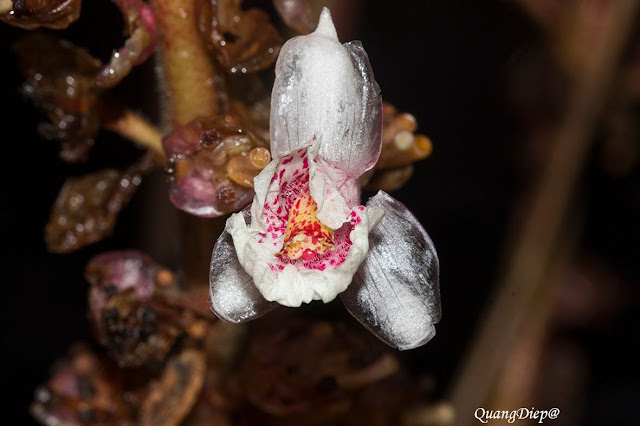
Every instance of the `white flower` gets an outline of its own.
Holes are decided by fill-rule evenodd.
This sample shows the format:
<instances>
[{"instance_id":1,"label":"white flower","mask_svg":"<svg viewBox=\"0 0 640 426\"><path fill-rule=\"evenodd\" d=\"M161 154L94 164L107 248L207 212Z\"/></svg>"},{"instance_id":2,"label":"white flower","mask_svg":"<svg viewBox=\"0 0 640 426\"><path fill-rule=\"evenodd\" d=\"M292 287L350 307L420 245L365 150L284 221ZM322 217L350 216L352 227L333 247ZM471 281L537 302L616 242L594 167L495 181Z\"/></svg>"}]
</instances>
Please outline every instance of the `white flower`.
<instances>
[{"instance_id":1,"label":"white flower","mask_svg":"<svg viewBox=\"0 0 640 426\"><path fill-rule=\"evenodd\" d=\"M232 215L214 249L210 276L212 309L219 317L232 322L241 322L260 317L280 304L295 307L313 300L332 301L339 293L348 310L362 323L384 341L403 350L425 344L435 333L434 325L440 318L437 257L430 239L415 217L400 203L381 191L365 205L361 205L357 178L375 165L381 150L382 102L366 53L359 42L340 44L329 11L325 7L315 33L290 39L283 47L277 62L271 109L271 150L273 161L254 179L255 197L250 210Z\"/></svg>"}]
</instances>

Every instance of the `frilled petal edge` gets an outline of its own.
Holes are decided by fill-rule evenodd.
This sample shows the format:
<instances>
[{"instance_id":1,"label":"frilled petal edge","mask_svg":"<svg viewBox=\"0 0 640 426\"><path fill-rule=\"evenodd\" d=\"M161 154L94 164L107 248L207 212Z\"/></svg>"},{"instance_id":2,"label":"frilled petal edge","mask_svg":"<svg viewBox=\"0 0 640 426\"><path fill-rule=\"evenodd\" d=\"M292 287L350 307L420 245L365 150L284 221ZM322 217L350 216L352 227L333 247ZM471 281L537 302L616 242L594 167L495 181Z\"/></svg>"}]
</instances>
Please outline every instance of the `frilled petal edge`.
<instances>
[{"instance_id":1,"label":"frilled petal edge","mask_svg":"<svg viewBox=\"0 0 640 426\"><path fill-rule=\"evenodd\" d=\"M435 325L441 317L439 286L439 263L433 243L427 233L412 213L402 203L381 191L370 199L366 206L381 208L385 214L369 235L369 254L356 273L350 286L341 294L341 298L348 311L369 330L386 343L401 350L413 349L425 344L435 336Z\"/></svg>"},{"instance_id":2,"label":"frilled petal edge","mask_svg":"<svg viewBox=\"0 0 640 426\"><path fill-rule=\"evenodd\" d=\"M217 241L213 250L210 267L210 299L212 312L220 318L231 323L241 323L261 317L277 307L278 303L266 301L254 283L252 277L247 274L238 260L231 235L227 231L223 231ZM250 223L250 213L246 208L242 213L246 223Z\"/></svg>"}]
</instances>

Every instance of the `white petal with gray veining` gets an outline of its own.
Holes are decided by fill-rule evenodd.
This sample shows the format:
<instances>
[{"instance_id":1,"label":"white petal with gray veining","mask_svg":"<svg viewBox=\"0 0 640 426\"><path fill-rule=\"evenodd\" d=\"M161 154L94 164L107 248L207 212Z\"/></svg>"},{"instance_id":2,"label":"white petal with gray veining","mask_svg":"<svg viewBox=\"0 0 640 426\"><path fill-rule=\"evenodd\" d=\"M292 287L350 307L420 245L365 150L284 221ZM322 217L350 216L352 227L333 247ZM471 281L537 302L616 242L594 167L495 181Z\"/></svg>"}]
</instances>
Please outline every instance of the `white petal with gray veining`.
<instances>
[{"instance_id":1,"label":"white petal with gray veining","mask_svg":"<svg viewBox=\"0 0 640 426\"><path fill-rule=\"evenodd\" d=\"M231 236L227 231L223 231L216 244L213 251L210 268L210 299L212 311L223 320L234 323L240 323L258 318L276 308L279 304L265 300L249 275L245 271L238 260ZM246 223L250 223L250 215L247 209L242 212Z\"/></svg>"},{"instance_id":2,"label":"white petal with gray veining","mask_svg":"<svg viewBox=\"0 0 640 426\"><path fill-rule=\"evenodd\" d=\"M348 311L367 328L388 344L402 350L411 349L425 344L435 336L435 325L441 317L439 286L439 267L437 255L431 239L413 214L403 204L381 191L367 203L367 208L376 207L384 210L384 215L378 224L369 235L370 252L354 277L353 281L341 297Z\"/></svg>"}]
</instances>

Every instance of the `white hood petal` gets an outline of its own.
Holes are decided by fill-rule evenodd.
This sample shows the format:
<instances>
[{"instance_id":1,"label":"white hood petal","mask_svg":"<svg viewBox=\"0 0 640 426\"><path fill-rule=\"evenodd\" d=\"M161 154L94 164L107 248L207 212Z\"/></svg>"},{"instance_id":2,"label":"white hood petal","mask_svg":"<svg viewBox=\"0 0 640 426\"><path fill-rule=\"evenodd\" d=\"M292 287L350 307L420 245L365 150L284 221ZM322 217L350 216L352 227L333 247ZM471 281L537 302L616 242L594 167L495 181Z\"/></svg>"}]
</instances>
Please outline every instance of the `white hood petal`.
<instances>
[{"instance_id":1,"label":"white hood petal","mask_svg":"<svg viewBox=\"0 0 640 426\"><path fill-rule=\"evenodd\" d=\"M271 149L273 157L310 144L315 138L320 141L319 157L356 178L374 165L379 156L381 144L382 106L379 87L375 81L366 53L358 41L340 45L329 11L324 8L316 32L309 35L296 37L284 44L276 65L276 78L272 94L270 127L271 131Z\"/></svg>"}]
</instances>

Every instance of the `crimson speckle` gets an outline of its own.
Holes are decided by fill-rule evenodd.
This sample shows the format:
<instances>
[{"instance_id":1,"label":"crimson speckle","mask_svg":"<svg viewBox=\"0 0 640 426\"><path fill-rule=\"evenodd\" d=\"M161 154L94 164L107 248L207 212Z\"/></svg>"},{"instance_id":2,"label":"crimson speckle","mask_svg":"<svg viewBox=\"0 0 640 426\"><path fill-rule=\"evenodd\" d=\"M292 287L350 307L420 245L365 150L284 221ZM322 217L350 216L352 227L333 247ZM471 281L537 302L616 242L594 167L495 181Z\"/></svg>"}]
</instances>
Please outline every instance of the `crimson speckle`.
<instances>
[{"instance_id":1,"label":"crimson speckle","mask_svg":"<svg viewBox=\"0 0 640 426\"><path fill-rule=\"evenodd\" d=\"M315 260L316 256L317 258L317 253L311 250L307 249L308 250L303 251L302 255L302 259L305 261L310 261Z\"/></svg>"}]
</instances>

